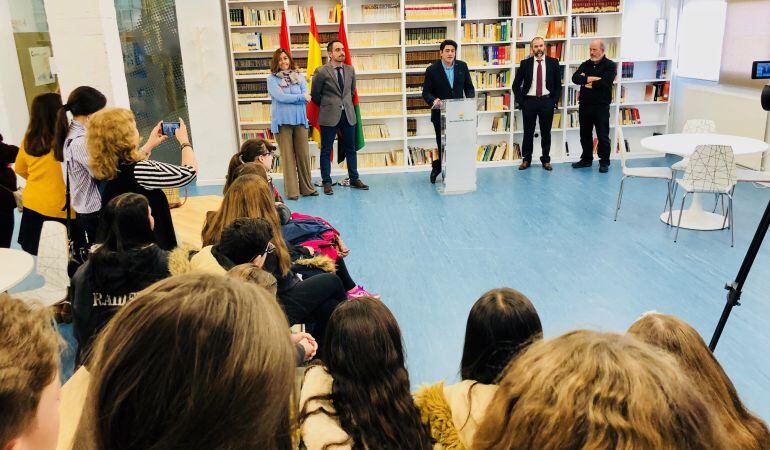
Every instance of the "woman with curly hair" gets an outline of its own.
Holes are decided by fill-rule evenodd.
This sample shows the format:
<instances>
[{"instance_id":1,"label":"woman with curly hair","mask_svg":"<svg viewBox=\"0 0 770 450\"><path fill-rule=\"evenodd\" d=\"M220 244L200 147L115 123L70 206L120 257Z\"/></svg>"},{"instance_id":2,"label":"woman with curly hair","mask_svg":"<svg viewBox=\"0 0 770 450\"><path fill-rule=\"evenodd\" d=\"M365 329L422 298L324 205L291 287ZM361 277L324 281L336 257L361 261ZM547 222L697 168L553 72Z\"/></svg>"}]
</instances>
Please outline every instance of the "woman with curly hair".
<instances>
[{"instance_id":1,"label":"woman with curly hair","mask_svg":"<svg viewBox=\"0 0 770 450\"><path fill-rule=\"evenodd\" d=\"M158 245L165 250L172 250L177 244L167 198L161 189L181 187L193 181L197 173L198 164L190 142L186 125L180 117L180 126L174 134L181 145L181 166L157 161L149 160L152 150L169 137L162 134L160 121L154 128L143 147L139 147L139 135L133 113L127 109L112 108L99 111L93 115L88 123L86 139L92 173L97 180L108 180L101 198L103 206L115 197L124 193L131 192L143 195L148 199L154 220Z\"/></svg>"},{"instance_id":2,"label":"woman with curly hair","mask_svg":"<svg viewBox=\"0 0 770 450\"><path fill-rule=\"evenodd\" d=\"M713 354L695 329L677 317L653 312L643 315L629 328L628 333L645 342L662 349L674 356L682 368L690 377L730 437L733 449L748 450L770 449L770 433L766 424L760 419L747 410L740 399L734 386Z\"/></svg>"},{"instance_id":3,"label":"woman with curly hair","mask_svg":"<svg viewBox=\"0 0 770 450\"><path fill-rule=\"evenodd\" d=\"M307 370L300 396L300 423L302 438L307 450L317 450L333 448L349 449L428 450L432 445L428 429L420 421L420 413L412 399L400 329L391 311L379 300L369 297L360 297L340 305L331 316L321 348L323 352L322 363Z\"/></svg>"},{"instance_id":4,"label":"woman with curly hair","mask_svg":"<svg viewBox=\"0 0 770 450\"><path fill-rule=\"evenodd\" d=\"M547 341L535 343L508 368L474 438L473 449L506 449L571 450L594 449L660 450L718 450L728 448L723 430L689 377L682 372L673 357L630 336L584 330L577 330Z\"/></svg>"}]
</instances>

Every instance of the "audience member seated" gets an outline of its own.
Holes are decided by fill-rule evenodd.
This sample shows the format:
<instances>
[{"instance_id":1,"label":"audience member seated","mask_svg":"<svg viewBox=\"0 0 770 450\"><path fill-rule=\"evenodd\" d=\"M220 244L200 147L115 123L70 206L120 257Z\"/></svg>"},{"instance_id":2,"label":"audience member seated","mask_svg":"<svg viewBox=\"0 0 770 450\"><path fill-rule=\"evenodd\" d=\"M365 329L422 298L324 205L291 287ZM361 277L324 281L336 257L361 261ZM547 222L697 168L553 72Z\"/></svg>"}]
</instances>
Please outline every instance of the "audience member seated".
<instances>
[{"instance_id":1,"label":"audience member seated","mask_svg":"<svg viewBox=\"0 0 770 450\"><path fill-rule=\"evenodd\" d=\"M143 148L139 147L139 135L133 113L125 109L114 108L102 110L92 115L88 125L87 136L87 146L90 157L90 164L94 177L99 180L107 180L102 196L103 205L118 195L129 192L141 194L148 198L155 224L158 245L165 250L173 250L177 243L167 198L162 189L183 187L194 180L198 169L197 161L189 141L188 132L184 121L180 118L180 126L174 134L181 146L181 166L148 159L152 150L168 138L162 133L160 121L154 128Z\"/></svg>"},{"instance_id":2,"label":"audience member seated","mask_svg":"<svg viewBox=\"0 0 770 450\"><path fill-rule=\"evenodd\" d=\"M0 293L0 369L0 450L52 450L56 448L59 426L59 395L61 388L59 370L60 339L48 309L29 305L4 293Z\"/></svg>"},{"instance_id":3,"label":"audience member seated","mask_svg":"<svg viewBox=\"0 0 770 450\"><path fill-rule=\"evenodd\" d=\"M336 309L330 320L326 337L322 342L323 364L309 368L306 373L300 397L300 419L302 439L308 450L332 448L354 449L425 450L432 448L428 429L420 421L420 413L412 400L400 329L393 315L381 301L366 296L343 303Z\"/></svg>"},{"instance_id":4,"label":"audience member seated","mask_svg":"<svg viewBox=\"0 0 770 450\"><path fill-rule=\"evenodd\" d=\"M242 217L234 220L226 226L216 244L205 247L190 259L193 270L222 274L238 265L250 263L268 272L277 279L277 299L286 314L290 325L304 323L313 325L313 335L321 342L325 328L330 316L339 303L347 298L345 291L339 278L333 274L323 273L302 280L292 271L290 259L280 235L275 233L276 224L261 218L250 218ZM232 193L244 178L240 178L233 186ZM283 245L284 252L278 252ZM266 190L266 184L262 181L262 185ZM271 213L274 217L276 213L272 209Z\"/></svg>"},{"instance_id":5,"label":"audience member seated","mask_svg":"<svg viewBox=\"0 0 770 450\"><path fill-rule=\"evenodd\" d=\"M205 274L190 274L165 279L143 291L114 317L97 340L87 397L75 439L76 448L94 450L147 449L293 449L290 407L294 375L294 351L289 339L288 324L276 302L261 288L232 278Z\"/></svg>"},{"instance_id":6,"label":"audience member seated","mask_svg":"<svg viewBox=\"0 0 770 450\"><path fill-rule=\"evenodd\" d=\"M126 193L114 198L107 204L102 213L98 244L86 263L78 269L71 281L72 289L73 333L78 343L76 355L76 366L87 362L93 339L122 306L131 301L138 292L159 280L168 277L171 271L169 263L175 261L184 265L185 255L176 255L170 259L170 253L158 247L153 229L153 220L147 199L140 194Z\"/></svg>"},{"instance_id":7,"label":"audience member seated","mask_svg":"<svg viewBox=\"0 0 770 450\"><path fill-rule=\"evenodd\" d=\"M536 310L528 298L514 289L501 288L488 291L472 307L467 322L464 347L461 362L461 382L447 387L442 382L420 389L415 395L415 402L420 409L423 422L428 425L437 448L472 449L473 436L482 420L497 389L496 385L506 366L534 341L542 338L542 326Z\"/></svg>"},{"instance_id":8,"label":"audience member seated","mask_svg":"<svg viewBox=\"0 0 770 450\"><path fill-rule=\"evenodd\" d=\"M474 438L473 449L515 449L564 450L593 449L706 450L727 449L726 438L718 421L702 398L703 394L681 370L672 356L629 336L580 330L550 340L534 343L507 368L489 409Z\"/></svg>"},{"instance_id":9,"label":"audience member seated","mask_svg":"<svg viewBox=\"0 0 770 450\"><path fill-rule=\"evenodd\" d=\"M238 169L243 165L251 163L257 164L263 167L267 173L267 180L273 194L275 203L285 203L269 174L272 169L274 154L276 147L268 141L264 139L249 139L242 144L239 152L233 155L230 160L223 190L225 194L233 181L239 176Z\"/></svg>"},{"instance_id":10,"label":"audience member seated","mask_svg":"<svg viewBox=\"0 0 770 450\"><path fill-rule=\"evenodd\" d=\"M694 382L697 390L702 396L723 426L731 441L731 448L751 450L770 449L770 433L766 424L760 419L747 410L741 401L734 386L704 341L694 328L680 319L671 315L656 313L646 313L629 328L628 332L637 338L672 354L686 373Z\"/></svg>"}]
</instances>

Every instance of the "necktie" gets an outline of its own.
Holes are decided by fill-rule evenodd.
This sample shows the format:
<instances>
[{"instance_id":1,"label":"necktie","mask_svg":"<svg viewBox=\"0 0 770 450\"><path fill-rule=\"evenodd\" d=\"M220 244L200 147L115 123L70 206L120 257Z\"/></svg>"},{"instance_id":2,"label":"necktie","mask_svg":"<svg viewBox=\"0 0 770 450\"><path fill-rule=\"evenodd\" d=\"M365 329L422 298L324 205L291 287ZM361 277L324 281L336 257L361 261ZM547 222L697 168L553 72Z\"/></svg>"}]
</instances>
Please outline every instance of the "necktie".
<instances>
[{"instance_id":1,"label":"necktie","mask_svg":"<svg viewBox=\"0 0 770 450\"><path fill-rule=\"evenodd\" d=\"M536 96L539 97L543 95L543 82L542 77L543 79L542 64L542 60L537 60L538 65L537 69L537 73L536 78L537 76L536 85Z\"/></svg>"},{"instance_id":2,"label":"necktie","mask_svg":"<svg viewBox=\"0 0 770 450\"><path fill-rule=\"evenodd\" d=\"M336 67L338 83L340 88L341 93L344 93L344 79L342 73L342 67Z\"/></svg>"}]
</instances>

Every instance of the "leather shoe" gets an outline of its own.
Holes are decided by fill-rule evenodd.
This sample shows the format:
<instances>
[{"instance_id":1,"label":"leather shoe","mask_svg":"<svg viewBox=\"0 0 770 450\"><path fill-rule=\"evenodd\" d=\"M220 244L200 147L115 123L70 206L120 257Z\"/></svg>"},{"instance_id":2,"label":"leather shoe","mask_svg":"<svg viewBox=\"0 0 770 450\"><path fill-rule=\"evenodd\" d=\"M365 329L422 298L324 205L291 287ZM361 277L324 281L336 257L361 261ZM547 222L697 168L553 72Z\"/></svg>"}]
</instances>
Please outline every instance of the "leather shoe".
<instances>
[{"instance_id":1,"label":"leather shoe","mask_svg":"<svg viewBox=\"0 0 770 450\"><path fill-rule=\"evenodd\" d=\"M552 171L553 170L552 166L550 162L546 162L542 164L544 170L548 171Z\"/></svg>"},{"instance_id":2,"label":"leather shoe","mask_svg":"<svg viewBox=\"0 0 770 450\"><path fill-rule=\"evenodd\" d=\"M318 196L319 194L317 190L315 190L308 194L303 194L304 197Z\"/></svg>"},{"instance_id":3,"label":"leather shoe","mask_svg":"<svg viewBox=\"0 0 770 450\"><path fill-rule=\"evenodd\" d=\"M431 184L435 184L437 178L440 173L440 171L438 171L432 170L430 174L430 180Z\"/></svg>"},{"instance_id":4,"label":"leather shoe","mask_svg":"<svg viewBox=\"0 0 770 450\"><path fill-rule=\"evenodd\" d=\"M333 195L333 191L332 186L331 184L324 184L323 186L323 190L325 195Z\"/></svg>"},{"instance_id":5,"label":"leather shoe","mask_svg":"<svg viewBox=\"0 0 770 450\"><path fill-rule=\"evenodd\" d=\"M609 165L600 165L599 170L600 173L607 173L609 169Z\"/></svg>"},{"instance_id":6,"label":"leather shoe","mask_svg":"<svg viewBox=\"0 0 770 450\"><path fill-rule=\"evenodd\" d=\"M525 170L530 167L531 163L530 161L523 160L518 168L518 170Z\"/></svg>"},{"instance_id":7,"label":"leather shoe","mask_svg":"<svg viewBox=\"0 0 770 450\"><path fill-rule=\"evenodd\" d=\"M294 200L294 201L298 200L299 197L297 196L291 196L287 198L290 200Z\"/></svg>"},{"instance_id":8,"label":"leather shoe","mask_svg":"<svg viewBox=\"0 0 770 450\"><path fill-rule=\"evenodd\" d=\"M592 165L592 161L581 160L579 161L571 164L572 168L582 168L591 167Z\"/></svg>"},{"instance_id":9,"label":"leather shoe","mask_svg":"<svg viewBox=\"0 0 770 450\"><path fill-rule=\"evenodd\" d=\"M368 190L369 186L365 184L359 179L350 182L350 187L352 188L364 190Z\"/></svg>"}]
</instances>

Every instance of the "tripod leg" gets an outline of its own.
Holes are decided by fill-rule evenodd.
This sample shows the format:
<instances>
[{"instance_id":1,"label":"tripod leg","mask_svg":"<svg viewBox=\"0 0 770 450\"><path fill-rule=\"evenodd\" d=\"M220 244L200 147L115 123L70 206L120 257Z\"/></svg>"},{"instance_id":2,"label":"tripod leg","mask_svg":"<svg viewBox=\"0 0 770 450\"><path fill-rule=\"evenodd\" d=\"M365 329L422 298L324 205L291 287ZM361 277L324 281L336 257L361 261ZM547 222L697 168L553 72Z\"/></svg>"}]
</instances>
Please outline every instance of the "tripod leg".
<instances>
[{"instance_id":1,"label":"tripod leg","mask_svg":"<svg viewBox=\"0 0 770 450\"><path fill-rule=\"evenodd\" d=\"M687 192L685 192L682 199L681 206L679 213L679 215L677 225L677 229L676 229L674 242L676 243L677 242L678 234L680 229L681 221L684 210L684 205L687 194Z\"/></svg>"}]
</instances>

